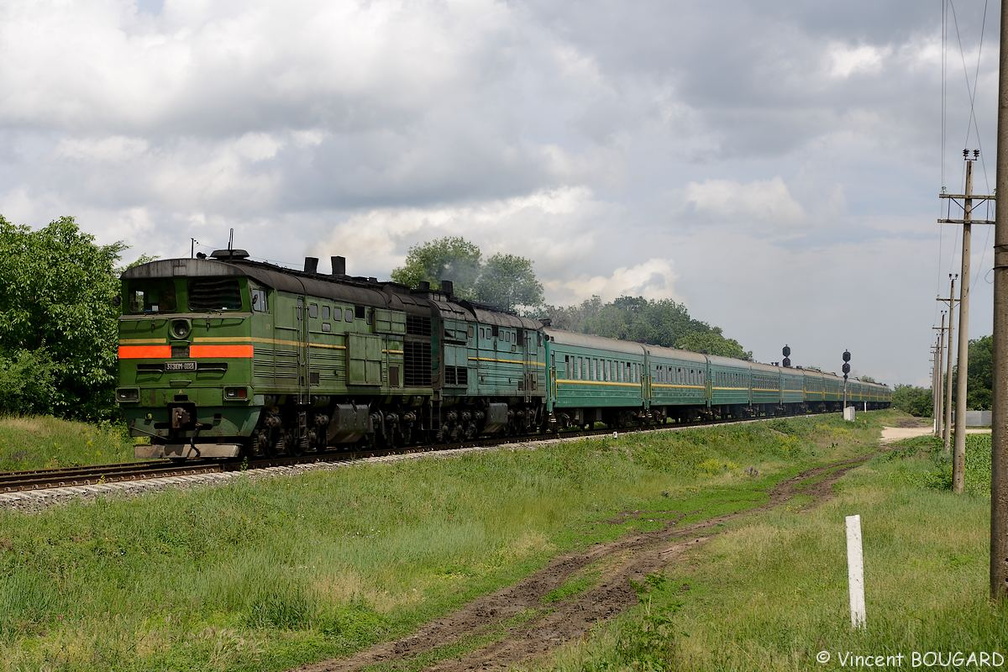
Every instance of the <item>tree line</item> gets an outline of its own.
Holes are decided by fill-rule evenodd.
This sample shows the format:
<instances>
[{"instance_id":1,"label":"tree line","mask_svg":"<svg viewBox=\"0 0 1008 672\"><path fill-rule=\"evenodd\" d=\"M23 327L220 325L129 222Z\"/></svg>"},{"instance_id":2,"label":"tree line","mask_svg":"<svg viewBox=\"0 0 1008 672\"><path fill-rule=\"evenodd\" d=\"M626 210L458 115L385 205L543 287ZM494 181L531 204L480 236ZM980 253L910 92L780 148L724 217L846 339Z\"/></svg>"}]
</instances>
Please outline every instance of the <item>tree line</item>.
<instances>
[{"instance_id":1,"label":"tree line","mask_svg":"<svg viewBox=\"0 0 1008 672\"><path fill-rule=\"evenodd\" d=\"M993 370L993 338L991 334L977 339L970 340L968 345L967 406L968 410L992 410ZM908 385L896 385L893 394L893 406L919 417L931 417L933 413L932 389ZM955 393L958 383L958 367L954 367L952 374L953 404L955 404ZM946 392L947 378L943 381L942 394Z\"/></svg>"},{"instance_id":2,"label":"tree line","mask_svg":"<svg viewBox=\"0 0 1008 672\"><path fill-rule=\"evenodd\" d=\"M62 217L37 230L11 223L0 215L0 415L49 415L90 421L114 419L119 309L115 300L120 294L121 257L126 247L122 242L100 246L92 235L81 231L74 217ZM592 334L751 360L751 355L737 341L725 337L720 329L691 318L685 306L674 301L624 297L606 303L596 296L576 306L562 307L545 305L543 289L529 260L511 254L496 254L485 259L477 246L461 238L446 237L411 248L403 266L392 271L393 280L415 288L425 281L435 288L442 279L453 279L458 297L549 320L555 327Z\"/></svg>"},{"instance_id":3,"label":"tree line","mask_svg":"<svg viewBox=\"0 0 1008 672\"><path fill-rule=\"evenodd\" d=\"M460 237L444 237L410 248L402 267L395 269L390 276L395 281L416 289L424 282L437 289L443 280L452 280L454 294L459 297L530 317L548 320L551 325L560 329L747 360L753 355L735 340L725 337L721 328L691 318L685 305L668 299L651 300L640 297L622 296L610 302L603 302L599 296L594 296L578 305L565 307L545 304L542 284L535 275L531 260L513 255L493 255L484 261L479 247Z\"/></svg>"}]
</instances>

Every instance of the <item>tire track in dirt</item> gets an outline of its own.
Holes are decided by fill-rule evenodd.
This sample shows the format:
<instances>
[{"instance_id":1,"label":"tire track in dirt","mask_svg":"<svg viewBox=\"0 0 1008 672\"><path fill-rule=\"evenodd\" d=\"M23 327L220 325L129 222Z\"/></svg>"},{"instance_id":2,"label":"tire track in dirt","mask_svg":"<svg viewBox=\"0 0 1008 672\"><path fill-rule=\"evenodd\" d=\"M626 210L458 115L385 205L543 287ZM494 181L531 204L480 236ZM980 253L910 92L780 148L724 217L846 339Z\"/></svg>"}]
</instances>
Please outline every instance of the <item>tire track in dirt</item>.
<instances>
[{"instance_id":1,"label":"tire track in dirt","mask_svg":"<svg viewBox=\"0 0 1008 672\"><path fill-rule=\"evenodd\" d=\"M466 670L503 670L541 658L565 643L584 636L595 624L619 614L639 602L633 583L642 583L648 575L658 572L691 547L701 544L722 532L724 523L780 506L800 495L810 498L804 508L810 508L827 500L837 479L884 451L880 449L858 457L839 461L805 471L773 487L767 504L678 527L679 516L657 531L634 534L556 558L545 567L511 586L474 600L453 613L421 626L415 633L391 642L381 643L343 659L320 662L298 668L296 672L346 672L370 665L403 663L429 654L437 658L436 650L455 645L464 649L468 640L492 640L457 657L439 660L423 669L441 672L460 672ZM590 567L602 567L602 573L592 588L548 605L543 599L579 572Z\"/></svg>"}]
</instances>

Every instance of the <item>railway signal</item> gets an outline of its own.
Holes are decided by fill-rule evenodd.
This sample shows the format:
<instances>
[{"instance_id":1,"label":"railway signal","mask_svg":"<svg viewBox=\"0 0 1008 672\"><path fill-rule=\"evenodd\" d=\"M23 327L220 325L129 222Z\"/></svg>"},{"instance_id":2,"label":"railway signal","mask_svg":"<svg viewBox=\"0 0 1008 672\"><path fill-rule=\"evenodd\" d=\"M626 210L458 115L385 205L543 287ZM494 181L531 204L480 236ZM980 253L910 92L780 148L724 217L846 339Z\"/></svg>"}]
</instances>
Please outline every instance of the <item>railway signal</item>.
<instances>
[{"instance_id":1,"label":"railway signal","mask_svg":"<svg viewBox=\"0 0 1008 672\"><path fill-rule=\"evenodd\" d=\"M843 411L846 418L847 410L847 381L851 368L849 363L851 359L851 353L845 349L842 358L843 362L842 369L844 381L843 400Z\"/></svg>"}]
</instances>

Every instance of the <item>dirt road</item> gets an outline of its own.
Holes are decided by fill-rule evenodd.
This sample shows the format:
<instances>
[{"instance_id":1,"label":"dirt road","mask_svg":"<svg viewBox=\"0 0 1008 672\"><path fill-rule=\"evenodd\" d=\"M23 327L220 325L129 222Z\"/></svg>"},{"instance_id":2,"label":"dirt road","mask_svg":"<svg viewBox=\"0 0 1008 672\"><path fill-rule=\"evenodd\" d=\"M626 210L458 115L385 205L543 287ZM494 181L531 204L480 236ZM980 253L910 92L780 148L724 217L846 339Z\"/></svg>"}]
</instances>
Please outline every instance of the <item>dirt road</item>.
<instances>
[{"instance_id":1,"label":"dirt road","mask_svg":"<svg viewBox=\"0 0 1008 672\"><path fill-rule=\"evenodd\" d=\"M441 660L424 668L441 672L459 672L465 670L502 670L518 664L534 662L566 642L582 637L596 622L613 617L637 603L637 596L631 583L663 569L686 550L722 532L722 523L779 506L800 494L810 498L808 508L829 498L834 484L839 478L878 453L814 468L776 486L766 505L733 514L719 516L681 527L680 516L672 517L661 530L629 536L554 559L548 566L512 586L473 601L452 614L425 625L408 637L374 646L345 659L327 661L299 668L298 672L331 672L356 670L367 665L412 660L444 647L470 642L484 640L491 642L453 658ZM603 574L591 590L548 604L543 598L570 579L577 571L590 566ZM931 428L898 428L908 430L929 432ZM640 512L625 514L627 520ZM883 436L895 437L900 431Z\"/></svg>"}]
</instances>

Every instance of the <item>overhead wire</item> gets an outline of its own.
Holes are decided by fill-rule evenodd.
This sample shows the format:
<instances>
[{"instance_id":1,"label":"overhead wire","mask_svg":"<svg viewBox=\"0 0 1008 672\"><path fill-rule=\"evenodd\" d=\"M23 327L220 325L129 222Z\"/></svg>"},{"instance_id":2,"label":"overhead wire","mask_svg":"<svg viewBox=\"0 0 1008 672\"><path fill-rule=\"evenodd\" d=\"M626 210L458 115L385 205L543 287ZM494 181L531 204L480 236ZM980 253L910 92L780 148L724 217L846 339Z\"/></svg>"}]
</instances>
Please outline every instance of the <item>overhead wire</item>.
<instances>
[{"instance_id":1,"label":"overhead wire","mask_svg":"<svg viewBox=\"0 0 1008 672\"><path fill-rule=\"evenodd\" d=\"M956 28L956 38L959 44L960 57L963 62L963 76L966 82L966 88L970 103L970 116L966 129L966 138L963 144L968 148L970 141L970 137L975 131L977 143L976 147L980 152L980 162L988 192L990 192L990 177L987 171L987 160L983 148L983 141L980 135L980 125L977 119L977 90L980 85L980 64L983 58L984 48L984 36L987 26L987 9L989 0L984 0L984 11L980 29L980 39L977 50L977 63L972 83L970 79L970 72L966 60L966 50L963 45L963 35L959 28L959 18L956 12L956 3L952 0L948 0L952 13L953 22ZM982 269L986 261L991 239L991 231L988 227L986 238L981 255L980 265ZM977 272L972 278L964 278L972 290L985 274ZM987 207L990 212L990 202ZM955 255L952 262L955 263Z\"/></svg>"}]
</instances>

